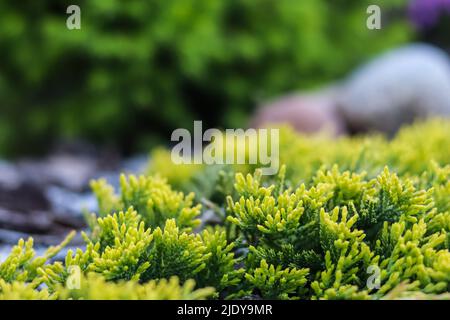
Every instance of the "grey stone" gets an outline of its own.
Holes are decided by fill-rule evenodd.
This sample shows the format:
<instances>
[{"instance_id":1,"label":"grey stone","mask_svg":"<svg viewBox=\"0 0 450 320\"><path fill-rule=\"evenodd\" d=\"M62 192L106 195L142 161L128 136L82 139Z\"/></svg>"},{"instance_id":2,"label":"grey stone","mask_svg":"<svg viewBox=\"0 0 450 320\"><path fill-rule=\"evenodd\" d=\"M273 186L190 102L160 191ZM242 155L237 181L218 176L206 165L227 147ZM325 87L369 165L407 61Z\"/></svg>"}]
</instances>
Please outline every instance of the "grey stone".
<instances>
[{"instance_id":1,"label":"grey stone","mask_svg":"<svg viewBox=\"0 0 450 320\"><path fill-rule=\"evenodd\" d=\"M97 201L95 197L92 192L77 193L60 187L55 186L51 186L47 188L45 193L48 200L49 200L53 212L60 215L69 213L75 217L82 218L83 212L95 212L98 210L98 206Z\"/></svg>"},{"instance_id":2,"label":"grey stone","mask_svg":"<svg viewBox=\"0 0 450 320\"><path fill-rule=\"evenodd\" d=\"M402 124L410 122L417 118L424 118L432 116L450 116L450 61L446 53L437 48L423 44L413 44L385 53L353 73L344 83L338 96L338 108L350 128L354 131L364 131L375 130L390 133L394 133Z\"/></svg>"},{"instance_id":3,"label":"grey stone","mask_svg":"<svg viewBox=\"0 0 450 320\"><path fill-rule=\"evenodd\" d=\"M42 233L49 232L52 228L53 221L52 220L49 213L44 211L33 211L26 213L16 212L0 208L0 225L2 228L6 228L24 232L38 232Z\"/></svg>"},{"instance_id":4,"label":"grey stone","mask_svg":"<svg viewBox=\"0 0 450 320\"><path fill-rule=\"evenodd\" d=\"M34 237L35 243L41 245L59 243L70 230L84 228L85 224L83 213L98 212L98 206L96 198L89 187L89 180L104 177L117 189L119 188L119 177L121 172L139 174L144 172L148 161L146 156L140 155L121 161L113 158L110 164L107 159L100 159L99 155L57 153L41 159L31 160L20 160L15 164L0 160L0 243L7 243L14 244L21 238L26 238L30 235Z\"/></svg>"},{"instance_id":5,"label":"grey stone","mask_svg":"<svg viewBox=\"0 0 450 320\"><path fill-rule=\"evenodd\" d=\"M27 180L40 185L55 184L73 190L83 190L88 186L89 180L95 173L97 169L96 160L90 157L85 157L65 155L55 155L41 161L33 161L27 160L19 162L19 168L27 178Z\"/></svg>"},{"instance_id":6,"label":"grey stone","mask_svg":"<svg viewBox=\"0 0 450 320\"><path fill-rule=\"evenodd\" d=\"M24 178L17 166L6 161L0 161L0 186L1 188L10 189L15 189L19 187L23 182Z\"/></svg>"},{"instance_id":7,"label":"grey stone","mask_svg":"<svg viewBox=\"0 0 450 320\"><path fill-rule=\"evenodd\" d=\"M8 210L20 212L28 212L34 210L43 211L47 211L49 208L49 203L43 192L44 192L44 187L34 184L33 184L26 181L21 184L11 189L6 187L0 186L0 207Z\"/></svg>"}]
</instances>

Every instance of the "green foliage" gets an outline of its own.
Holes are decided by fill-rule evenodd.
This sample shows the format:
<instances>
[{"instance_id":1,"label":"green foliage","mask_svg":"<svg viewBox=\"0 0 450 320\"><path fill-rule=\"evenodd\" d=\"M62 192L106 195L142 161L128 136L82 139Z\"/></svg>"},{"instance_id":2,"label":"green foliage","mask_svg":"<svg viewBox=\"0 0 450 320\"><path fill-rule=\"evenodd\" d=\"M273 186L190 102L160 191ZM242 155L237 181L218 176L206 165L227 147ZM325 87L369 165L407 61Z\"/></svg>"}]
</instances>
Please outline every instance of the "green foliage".
<instances>
[{"instance_id":1,"label":"green foliage","mask_svg":"<svg viewBox=\"0 0 450 320\"><path fill-rule=\"evenodd\" d=\"M206 267L196 278L197 283L201 286L206 286L207 285L215 287L220 292L231 293L236 286L240 284L244 271L242 268L237 269L238 258L237 260L234 253L235 243L229 243L226 238L226 232L217 228L214 230L204 230L201 234L202 240L206 248L206 252L210 254L208 258L205 262Z\"/></svg>"},{"instance_id":2,"label":"green foliage","mask_svg":"<svg viewBox=\"0 0 450 320\"><path fill-rule=\"evenodd\" d=\"M55 298L49 294L47 288L39 291L35 289L33 285L18 281L13 281L11 284L2 279L0 279L0 300L50 300Z\"/></svg>"},{"instance_id":3,"label":"green foliage","mask_svg":"<svg viewBox=\"0 0 450 320\"><path fill-rule=\"evenodd\" d=\"M367 295L363 292L358 292L358 287L365 287L365 272L368 266L377 262L372 260L374 255L367 244L363 240L365 236L364 232L353 228L358 218L357 214L348 219L348 212L345 206L341 210L337 206L331 213L327 213L322 209L320 215L320 239L323 252L325 252L325 270L318 272L315 279L311 286L315 294L312 298L325 298L329 299L342 298L356 299L357 298L365 298Z\"/></svg>"},{"instance_id":4,"label":"green foliage","mask_svg":"<svg viewBox=\"0 0 450 320\"><path fill-rule=\"evenodd\" d=\"M382 298L385 300L394 300L398 299L415 300L450 300L450 293L448 292L437 295L429 294L420 291L414 290L414 286L405 282L400 284L392 290L387 295Z\"/></svg>"},{"instance_id":5,"label":"green foliage","mask_svg":"<svg viewBox=\"0 0 450 320\"><path fill-rule=\"evenodd\" d=\"M280 266L268 265L266 261L262 260L259 268L254 269L252 273L247 273L245 276L250 285L260 292L262 296L268 299L289 299L293 294L294 298L307 282L306 276L308 273L308 269L284 269Z\"/></svg>"},{"instance_id":6,"label":"green foliage","mask_svg":"<svg viewBox=\"0 0 450 320\"><path fill-rule=\"evenodd\" d=\"M2 57L0 64L0 95L2 99L0 118L0 153L14 154L42 150L50 139L79 136L107 143L115 142L128 149L154 143L155 132L162 136L175 128L190 126L194 119L205 119L211 125L235 126L243 123L244 116L257 99L270 97L295 89L312 87L343 76L359 63L376 53L408 41L411 33L403 18L398 17L383 25L383 33L375 33L363 27L367 19L366 8L372 4L380 4L387 12L398 6L383 0L348 0L345 4L323 0L260 0L173 0L146 2L137 0L125 1L73 1L82 8L81 30L66 30L67 3L43 0L38 3L23 5L13 2L3 2L0 6L0 50ZM214 106L214 116L210 111L209 106Z\"/></svg>"},{"instance_id":7,"label":"green foliage","mask_svg":"<svg viewBox=\"0 0 450 320\"><path fill-rule=\"evenodd\" d=\"M446 200L450 187L448 183L450 151L450 130L447 119L432 119L425 122L418 122L412 125L403 127L393 139L388 139L380 135L348 137L341 137L330 142L330 137L323 134L308 136L296 133L292 128L285 126L280 127L279 148L280 163L286 165L285 182L293 187L299 186L303 183L307 186L316 186L312 183L317 174L318 170L331 170L336 164L341 172L349 171L353 175L360 175L365 173L365 179L371 179L377 176L386 166L400 177L408 177L413 179L414 184L422 189L428 189L432 187L439 187L439 192L442 193L439 205L449 206ZM157 172L168 179L169 184L176 183L177 187L187 192L194 188L206 193L200 186L208 186L211 191L225 190L225 195L232 195L234 180L226 177L234 177L234 173L239 172L245 174L253 172L253 168L246 166L219 168L215 174L210 171L213 166L199 166L194 169L192 165L176 165L168 161L170 154L167 150L158 149L157 156L167 160L151 162L149 166L149 173ZM201 177L206 170L210 170L198 184L197 177ZM225 204L225 197L218 199L223 200L219 205ZM225 175L219 179L221 170Z\"/></svg>"},{"instance_id":8,"label":"green foliage","mask_svg":"<svg viewBox=\"0 0 450 320\"><path fill-rule=\"evenodd\" d=\"M30 285L23 282L15 281L9 284L0 278L0 300L51 300L58 299L63 300L67 299L100 300L191 300L204 299L209 297L214 293L214 289L210 287L195 290L195 281L189 280L181 285L177 277L172 277L169 279L153 280L141 285L134 280L130 281L108 282L100 275L93 273L89 273L85 276L82 276L80 280L80 288L69 289L68 287L59 284L56 288L56 293L50 295L47 289L37 290Z\"/></svg>"},{"instance_id":9,"label":"green foliage","mask_svg":"<svg viewBox=\"0 0 450 320\"><path fill-rule=\"evenodd\" d=\"M411 288L419 289L426 293L436 293L445 292L450 290L450 252L446 249L440 249L439 246L445 241L447 236L446 232L442 232L435 233L430 236L426 236L427 226L423 219L422 219L407 229L405 221L392 224L389 229L387 222L385 224L379 240L377 240L376 249L382 259L379 264L382 269L381 276L382 285L376 294L382 295L392 289L402 281L408 280L411 281Z\"/></svg>"},{"instance_id":10,"label":"green foliage","mask_svg":"<svg viewBox=\"0 0 450 320\"><path fill-rule=\"evenodd\" d=\"M153 175L158 175L166 178L174 188L181 188L185 182L193 178L197 172L198 172L202 169L202 165L195 164L177 165L174 164L171 159L171 154L163 148L155 148L151 153L151 164L148 170L148 174Z\"/></svg>"},{"instance_id":11,"label":"green foliage","mask_svg":"<svg viewBox=\"0 0 450 320\"><path fill-rule=\"evenodd\" d=\"M166 220L172 218L177 221L177 225L185 231L190 231L200 224L200 220L196 219L200 213L201 205L192 206L194 197L194 193L190 193L186 196L181 192L174 191L165 179L157 177L148 177L142 176L136 177L131 174L128 178L121 174L120 181L121 192L119 196L114 194L114 189L103 179L98 180L91 183L93 190L97 197L100 209L99 214L102 216L121 210L126 210L130 207L136 209L148 228L164 227Z\"/></svg>"},{"instance_id":12,"label":"green foliage","mask_svg":"<svg viewBox=\"0 0 450 320\"><path fill-rule=\"evenodd\" d=\"M25 282L32 281L34 285L40 285L40 280L37 276L38 270L53 257L74 237L75 233L71 232L59 246L51 247L47 249L43 256L36 257L36 253L33 247L33 240L31 237L26 241L20 239L17 245L13 247L10 254L0 265L0 279L10 283L14 281Z\"/></svg>"},{"instance_id":13,"label":"green foliage","mask_svg":"<svg viewBox=\"0 0 450 320\"><path fill-rule=\"evenodd\" d=\"M261 240L271 243L278 241L288 241L296 232L300 224L300 219L304 211L301 199L295 194L291 194L288 190L282 193L277 196L273 194L275 186L265 187L260 187L260 182L261 174L259 170L255 176L247 175L246 180L242 174L237 174L235 187L237 191L241 196L239 202L233 203L231 197L228 197L229 209L234 213L228 217L228 221L236 225L244 232L251 243Z\"/></svg>"},{"instance_id":14,"label":"green foliage","mask_svg":"<svg viewBox=\"0 0 450 320\"><path fill-rule=\"evenodd\" d=\"M131 207L127 212L123 212L98 218L96 224L89 235L84 235L87 244L85 252L79 249L74 253L69 250L64 263L56 262L40 269L41 279L53 292L59 293L71 275L70 268L74 266L78 266L81 274L95 273L101 275L101 281L138 281L145 283L160 279L168 279L175 276L183 283L191 283L195 279L200 287L215 287L220 290L230 290L239 283L244 271L240 269L235 269L237 261L232 251L234 246L226 241L225 231L221 230L211 231L205 230L200 234L181 232L177 226L174 219L168 219L163 229L158 227L153 231L146 229L144 224L139 215ZM85 292L85 298L101 298L90 292L96 288L92 288ZM139 296L146 299L151 296ZM214 268L206 268L207 265Z\"/></svg>"},{"instance_id":15,"label":"green foliage","mask_svg":"<svg viewBox=\"0 0 450 320\"><path fill-rule=\"evenodd\" d=\"M319 171L313 180L314 188L321 188L324 192L308 192L303 185L294 191L287 190L277 197L272 194L276 186L261 187L260 173L245 178L240 174L236 174L236 189L240 195L239 201L234 203L230 196L228 200L230 213L228 220L235 224L251 245L249 258L250 264L267 259L279 267L311 267L310 286L312 299L359 299L380 298L405 280L411 282L409 290L415 289L427 293L441 293L449 290L449 260L447 222L448 212L437 214L434 207L433 190L416 190L409 178L401 179L386 168L379 176L369 181L363 180L364 175L352 175L348 172L340 173L335 167L329 172ZM367 287L370 274L367 270L371 265L380 268L380 287L377 291ZM316 207L309 205L308 194L315 194L321 209L315 220L309 219L303 220L306 213L317 214ZM319 245L306 245L301 236L302 221L313 228L313 233L307 235L310 241ZM293 201L288 211L293 215L285 215L283 205L289 204L286 199ZM438 226L427 227L426 220L436 222ZM359 223L360 217L358 212L362 212L363 223ZM301 214L294 215L300 207Z\"/></svg>"},{"instance_id":16,"label":"green foliage","mask_svg":"<svg viewBox=\"0 0 450 320\"><path fill-rule=\"evenodd\" d=\"M206 261L212 253L206 252L206 248L202 242L200 235L181 233L176 225L175 220L167 220L164 230L158 228L153 232L154 242L150 250L148 260L151 266L143 275L143 279L164 278L174 275L178 275L183 280L193 277L206 267Z\"/></svg>"},{"instance_id":17,"label":"green foliage","mask_svg":"<svg viewBox=\"0 0 450 320\"><path fill-rule=\"evenodd\" d=\"M60 245L48 248L42 256L36 257L36 253L33 247L33 239L30 238L26 241L20 239L17 245L13 247L9 256L4 261L0 263L0 300L16 300L20 299L35 300L46 300L56 298L46 288L38 290L38 287L45 282L45 277L42 277L41 270L74 236L76 234L72 231Z\"/></svg>"},{"instance_id":18,"label":"green foliage","mask_svg":"<svg viewBox=\"0 0 450 320\"><path fill-rule=\"evenodd\" d=\"M146 271L151 264L146 260L148 249L153 240L153 236L150 229L145 229L144 222L140 222L140 218L131 207L127 212L111 215L98 219L98 228L93 229L92 239L89 239L87 245L94 248L91 258L92 262L87 268L87 270L102 273L106 279L139 279L142 273Z\"/></svg>"},{"instance_id":19,"label":"green foliage","mask_svg":"<svg viewBox=\"0 0 450 320\"><path fill-rule=\"evenodd\" d=\"M140 284L135 281L108 282L100 276L94 273L90 273L81 278L80 289L69 289L63 286L58 288L59 295L59 299L77 299L100 300L196 300L200 300L210 297L214 292L214 288L206 288L194 290L195 284L194 280L189 280L181 284L177 277L171 277L170 279L154 280L148 282L144 284Z\"/></svg>"},{"instance_id":20,"label":"green foliage","mask_svg":"<svg viewBox=\"0 0 450 320\"><path fill-rule=\"evenodd\" d=\"M233 180L229 176L237 169L232 166L223 167L208 181L208 174L218 168L200 168L182 186L206 186L216 191L206 190L201 197L209 213L216 212L222 225L210 226L206 220L197 230L200 207L194 204L200 199L173 190L164 179L157 176L121 178L121 191L118 195L102 179L92 184L99 201L99 213L89 216L90 230L83 234L87 247L68 252L64 261L53 261L54 256L69 240L72 235L60 246L48 250L43 257L36 257L31 242L20 241L0 267L0 297L27 299L158 299L211 298L324 299L448 299L450 290L450 215L448 202L450 198L448 186L450 155L445 147L450 145L449 125L443 120L435 120L404 129L392 142L379 137L358 137L329 142L326 149L324 137L312 137L319 147L290 160L276 176L266 177L258 169L254 173L236 172ZM428 139L418 139L412 142L418 163L396 153L400 142L424 132L427 128ZM311 141L300 137L290 141L290 150L280 149L281 154L308 149ZM76 274L72 270L79 270L81 289L69 289L67 285ZM302 166L295 167L299 160Z\"/></svg>"}]
</instances>

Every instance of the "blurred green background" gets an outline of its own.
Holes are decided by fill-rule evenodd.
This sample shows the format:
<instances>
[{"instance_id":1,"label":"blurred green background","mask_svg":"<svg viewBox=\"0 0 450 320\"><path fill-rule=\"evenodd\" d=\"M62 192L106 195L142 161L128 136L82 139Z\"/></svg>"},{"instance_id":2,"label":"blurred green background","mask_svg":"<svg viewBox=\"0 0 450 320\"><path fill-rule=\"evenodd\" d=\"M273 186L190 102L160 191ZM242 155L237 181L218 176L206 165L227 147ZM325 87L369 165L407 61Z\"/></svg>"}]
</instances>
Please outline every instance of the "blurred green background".
<instances>
[{"instance_id":1,"label":"blurred green background","mask_svg":"<svg viewBox=\"0 0 450 320\"><path fill-rule=\"evenodd\" d=\"M346 0L169 0L150 1L134 0L39 1L22 0L0 2L0 156L13 156L43 152L55 141L62 139L82 139L116 146L125 153L146 149L161 141L167 142L173 129L180 127L190 128L194 119L204 120L205 126L226 127L245 126L247 117L259 101L297 89L312 88L338 79L375 54L408 41L415 36L404 12L406 1ZM366 29L367 7L372 4L379 4L383 11L383 30ZM81 7L81 30L67 30L66 25L66 9L72 3Z\"/></svg>"}]
</instances>

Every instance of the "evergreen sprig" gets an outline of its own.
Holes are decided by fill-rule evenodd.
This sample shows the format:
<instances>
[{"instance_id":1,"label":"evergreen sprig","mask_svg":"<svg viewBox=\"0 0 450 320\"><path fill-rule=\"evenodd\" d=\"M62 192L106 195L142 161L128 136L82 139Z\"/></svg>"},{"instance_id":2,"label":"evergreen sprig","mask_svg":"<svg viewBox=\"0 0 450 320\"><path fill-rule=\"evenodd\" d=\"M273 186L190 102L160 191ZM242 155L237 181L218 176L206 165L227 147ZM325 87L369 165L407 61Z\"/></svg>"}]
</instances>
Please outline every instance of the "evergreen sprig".
<instances>
[{"instance_id":1,"label":"evergreen sprig","mask_svg":"<svg viewBox=\"0 0 450 320\"><path fill-rule=\"evenodd\" d=\"M119 194L104 180L93 181L92 186L99 203L99 211L88 216L90 229L83 233L85 247L67 251L64 261L54 261L55 255L72 239L73 233L59 246L49 248L45 254L37 258L32 240L20 240L0 266L0 299L185 299L208 298L327 299L448 299L450 290L450 183L450 154L445 146L450 145L450 126L443 126L441 121L434 120L404 129L390 142L380 137L346 138L332 143L322 137L305 138L285 129L281 131L280 157L286 164L275 177L263 177L260 170L249 172L250 168L228 166L209 170L199 167L176 182L180 188L207 189L196 197L173 189L165 179L158 176L122 176ZM212 227L205 220L199 228L201 208L198 201L205 203L208 210L215 212L223 225ZM80 289L70 289L67 284L77 275L79 271ZM428 134L427 140L419 135L425 130Z\"/></svg>"}]
</instances>

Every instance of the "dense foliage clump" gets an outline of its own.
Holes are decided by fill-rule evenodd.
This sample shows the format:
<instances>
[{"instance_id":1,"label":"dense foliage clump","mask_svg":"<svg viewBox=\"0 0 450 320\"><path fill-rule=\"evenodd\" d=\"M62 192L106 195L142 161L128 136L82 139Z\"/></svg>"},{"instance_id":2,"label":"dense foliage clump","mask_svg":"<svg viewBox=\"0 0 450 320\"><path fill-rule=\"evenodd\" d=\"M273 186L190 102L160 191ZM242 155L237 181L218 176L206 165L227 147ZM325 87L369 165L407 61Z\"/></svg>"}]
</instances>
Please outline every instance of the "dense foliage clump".
<instances>
[{"instance_id":1,"label":"dense foliage clump","mask_svg":"<svg viewBox=\"0 0 450 320\"><path fill-rule=\"evenodd\" d=\"M277 176L262 176L260 170L250 166L210 166L180 167L181 177L176 177L177 166L170 172L169 181L175 179L178 188L199 191L196 195L175 191L161 174L158 157L168 157L160 149L151 167L152 176L122 176L120 190L115 190L102 179L91 183L99 202L99 212L89 217L90 230L82 234L86 243L86 248L68 252L64 261L51 261L60 247L50 248L43 257L35 257L32 240L20 241L7 259L0 264L0 298L47 299L143 299L246 298L259 297L267 299L448 299L450 290L450 148L450 127L448 121L433 120L405 128L391 141L379 136L348 138L332 141L323 136L309 137L299 136L288 128L282 129L280 154L283 164ZM78 274L79 289L70 287ZM61 246L70 241L71 234Z\"/></svg>"},{"instance_id":2,"label":"dense foliage clump","mask_svg":"<svg viewBox=\"0 0 450 320\"><path fill-rule=\"evenodd\" d=\"M347 0L342 10L342 1L312 0L295 1L289 0L222 0L108 1L77 0L69 3L81 8L81 30L67 30L66 25L68 3L43 0L38 2L28 1L24 4L4 1L0 4L0 50L2 57L0 64L0 154L14 154L42 150L50 139L82 137L101 142L118 143L124 148L135 148L154 143L156 133L164 135L179 127L190 127L194 119L203 119L210 125L221 126L240 125L251 107L259 100L294 90L319 85L342 76L372 55L405 42L411 37L406 20L401 17L383 22L383 33L365 29L368 5L379 4L387 13L398 4L402 6L408 1L366 0Z\"/></svg>"}]
</instances>

